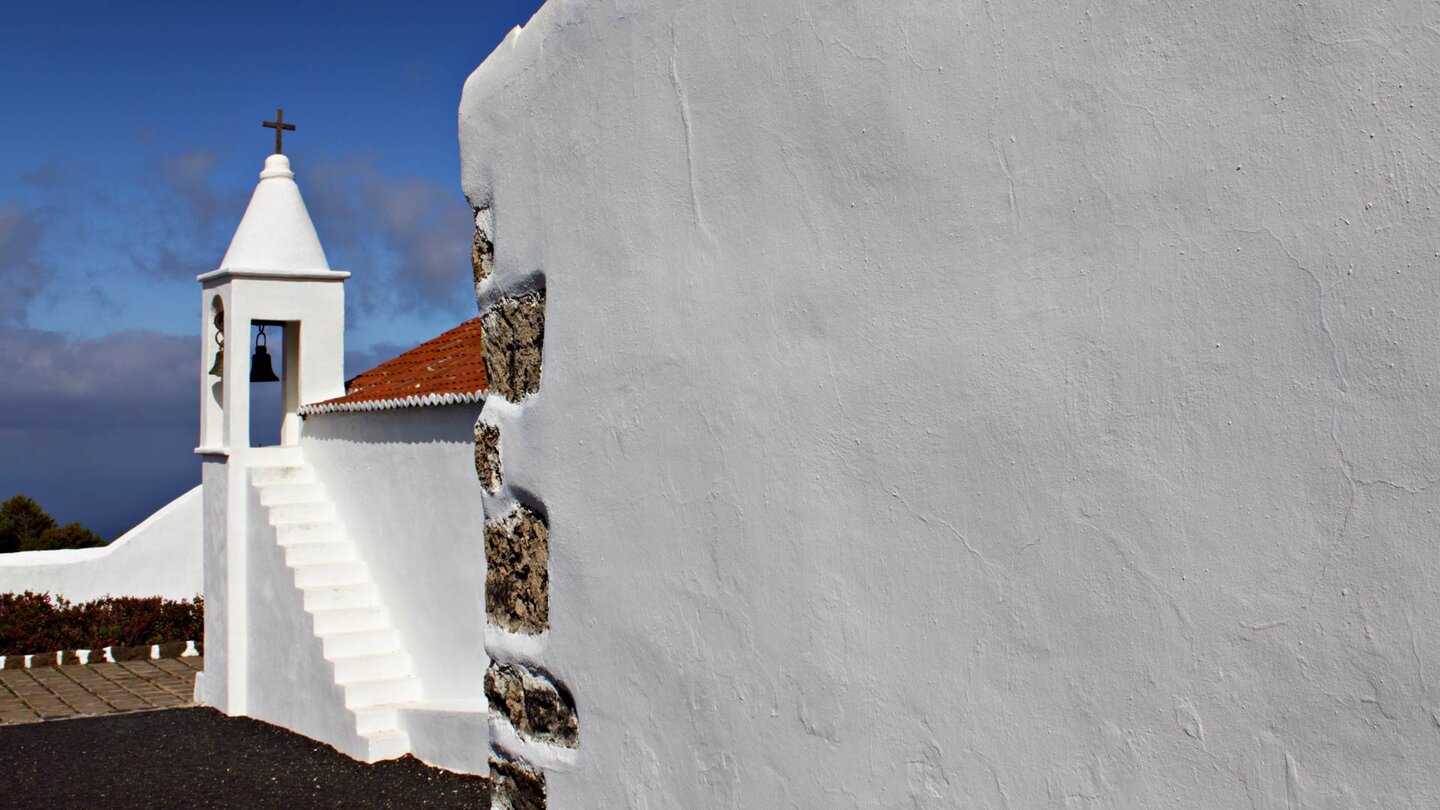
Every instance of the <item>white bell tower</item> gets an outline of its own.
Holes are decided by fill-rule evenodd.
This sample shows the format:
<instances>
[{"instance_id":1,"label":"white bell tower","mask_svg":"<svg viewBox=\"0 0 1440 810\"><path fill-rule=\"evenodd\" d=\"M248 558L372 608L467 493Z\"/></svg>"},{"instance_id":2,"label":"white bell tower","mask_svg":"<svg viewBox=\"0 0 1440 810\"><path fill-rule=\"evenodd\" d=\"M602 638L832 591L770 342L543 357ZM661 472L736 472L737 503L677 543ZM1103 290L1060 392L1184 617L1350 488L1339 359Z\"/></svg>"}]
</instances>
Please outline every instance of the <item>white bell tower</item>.
<instances>
[{"instance_id":1,"label":"white bell tower","mask_svg":"<svg viewBox=\"0 0 1440 810\"><path fill-rule=\"evenodd\" d=\"M198 454L202 457L207 658L205 675L197 688L203 702L233 714L245 712L245 677L229 677L229 665L247 662L246 603L246 538L249 530L248 473L252 466L277 466L299 460L300 406L344 395L344 281L350 273L331 270L285 155L276 153L267 158L256 189L219 268L198 277L202 285L201 420ZM254 325L283 329L283 356L275 366L283 393L283 418L279 447L252 447L250 420L251 329Z\"/></svg>"}]
</instances>

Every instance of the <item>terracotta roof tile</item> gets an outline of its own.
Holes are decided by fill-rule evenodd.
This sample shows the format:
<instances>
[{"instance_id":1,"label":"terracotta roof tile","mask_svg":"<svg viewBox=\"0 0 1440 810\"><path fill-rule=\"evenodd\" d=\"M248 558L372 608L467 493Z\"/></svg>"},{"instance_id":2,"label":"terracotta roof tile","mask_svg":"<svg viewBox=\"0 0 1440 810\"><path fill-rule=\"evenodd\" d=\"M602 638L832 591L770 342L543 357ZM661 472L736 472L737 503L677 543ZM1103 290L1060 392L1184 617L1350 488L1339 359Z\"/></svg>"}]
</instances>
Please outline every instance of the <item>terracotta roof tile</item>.
<instances>
[{"instance_id":1,"label":"terracotta roof tile","mask_svg":"<svg viewBox=\"0 0 1440 810\"><path fill-rule=\"evenodd\" d=\"M347 392L344 396L304 406L301 413L325 413L339 411L370 410L479 401L488 385L481 353L481 324L479 318L474 318L419 346L358 375L347 383Z\"/></svg>"}]
</instances>

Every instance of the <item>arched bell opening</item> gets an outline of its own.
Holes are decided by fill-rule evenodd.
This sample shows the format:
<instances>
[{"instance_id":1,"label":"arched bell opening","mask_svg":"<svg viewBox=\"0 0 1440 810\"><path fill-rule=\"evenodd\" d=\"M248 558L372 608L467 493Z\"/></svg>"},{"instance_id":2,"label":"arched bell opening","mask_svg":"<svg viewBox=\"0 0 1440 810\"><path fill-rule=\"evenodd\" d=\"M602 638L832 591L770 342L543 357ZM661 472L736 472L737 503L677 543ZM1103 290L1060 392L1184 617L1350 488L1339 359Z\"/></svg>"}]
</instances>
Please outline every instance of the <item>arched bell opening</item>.
<instances>
[{"instance_id":1,"label":"arched bell opening","mask_svg":"<svg viewBox=\"0 0 1440 810\"><path fill-rule=\"evenodd\" d=\"M202 426L201 447L213 447L223 446L223 408L226 326L224 298L217 294L211 298L204 331L204 341L202 349L202 368L206 369L202 378Z\"/></svg>"},{"instance_id":2,"label":"arched bell opening","mask_svg":"<svg viewBox=\"0 0 1440 810\"><path fill-rule=\"evenodd\" d=\"M248 349L250 355L247 376L249 387L250 447L262 447L297 444L299 439L299 382L298 378L299 322L256 320L251 325Z\"/></svg>"}]
</instances>

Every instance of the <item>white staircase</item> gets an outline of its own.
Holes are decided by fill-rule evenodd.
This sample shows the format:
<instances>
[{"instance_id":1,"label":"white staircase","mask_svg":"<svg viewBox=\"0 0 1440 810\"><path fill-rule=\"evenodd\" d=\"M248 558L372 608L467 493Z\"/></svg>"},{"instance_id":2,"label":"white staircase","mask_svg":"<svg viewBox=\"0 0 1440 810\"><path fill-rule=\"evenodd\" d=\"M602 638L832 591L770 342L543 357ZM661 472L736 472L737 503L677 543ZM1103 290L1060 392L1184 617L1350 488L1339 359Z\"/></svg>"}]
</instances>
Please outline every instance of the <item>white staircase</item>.
<instances>
[{"instance_id":1,"label":"white staircase","mask_svg":"<svg viewBox=\"0 0 1440 810\"><path fill-rule=\"evenodd\" d=\"M333 506L310 466L300 462L281 465L252 467L251 476L298 588L303 594L305 611L311 615L315 636L322 641L325 658L332 664L336 684L343 689L346 709L355 716L356 731L366 746L361 758L371 762L402 756L410 751L410 738L400 726L399 709L415 705L421 696L420 683L412 674L411 662L381 600L364 561L358 558L356 545L347 538Z\"/></svg>"}]
</instances>

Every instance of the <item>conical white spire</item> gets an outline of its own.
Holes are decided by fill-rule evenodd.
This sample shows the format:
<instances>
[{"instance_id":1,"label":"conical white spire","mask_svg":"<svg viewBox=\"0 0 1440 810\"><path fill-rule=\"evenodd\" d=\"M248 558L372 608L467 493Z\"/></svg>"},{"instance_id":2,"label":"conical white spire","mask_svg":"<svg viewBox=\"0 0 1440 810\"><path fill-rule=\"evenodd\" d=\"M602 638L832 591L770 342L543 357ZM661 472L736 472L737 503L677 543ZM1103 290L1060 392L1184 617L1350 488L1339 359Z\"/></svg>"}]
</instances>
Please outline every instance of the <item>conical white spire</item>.
<instances>
[{"instance_id":1,"label":"conical white spire","mask_svg":"<svg viewBox=\"0 0 1440 810\"><path fill-rule=\"evenodd\" d=\"M251 200L220 266L220 270L283 274L323 272L330 269L323 250L291 170L288 158L282 154L268 156Z\"/></svg>"}]
</instances>

